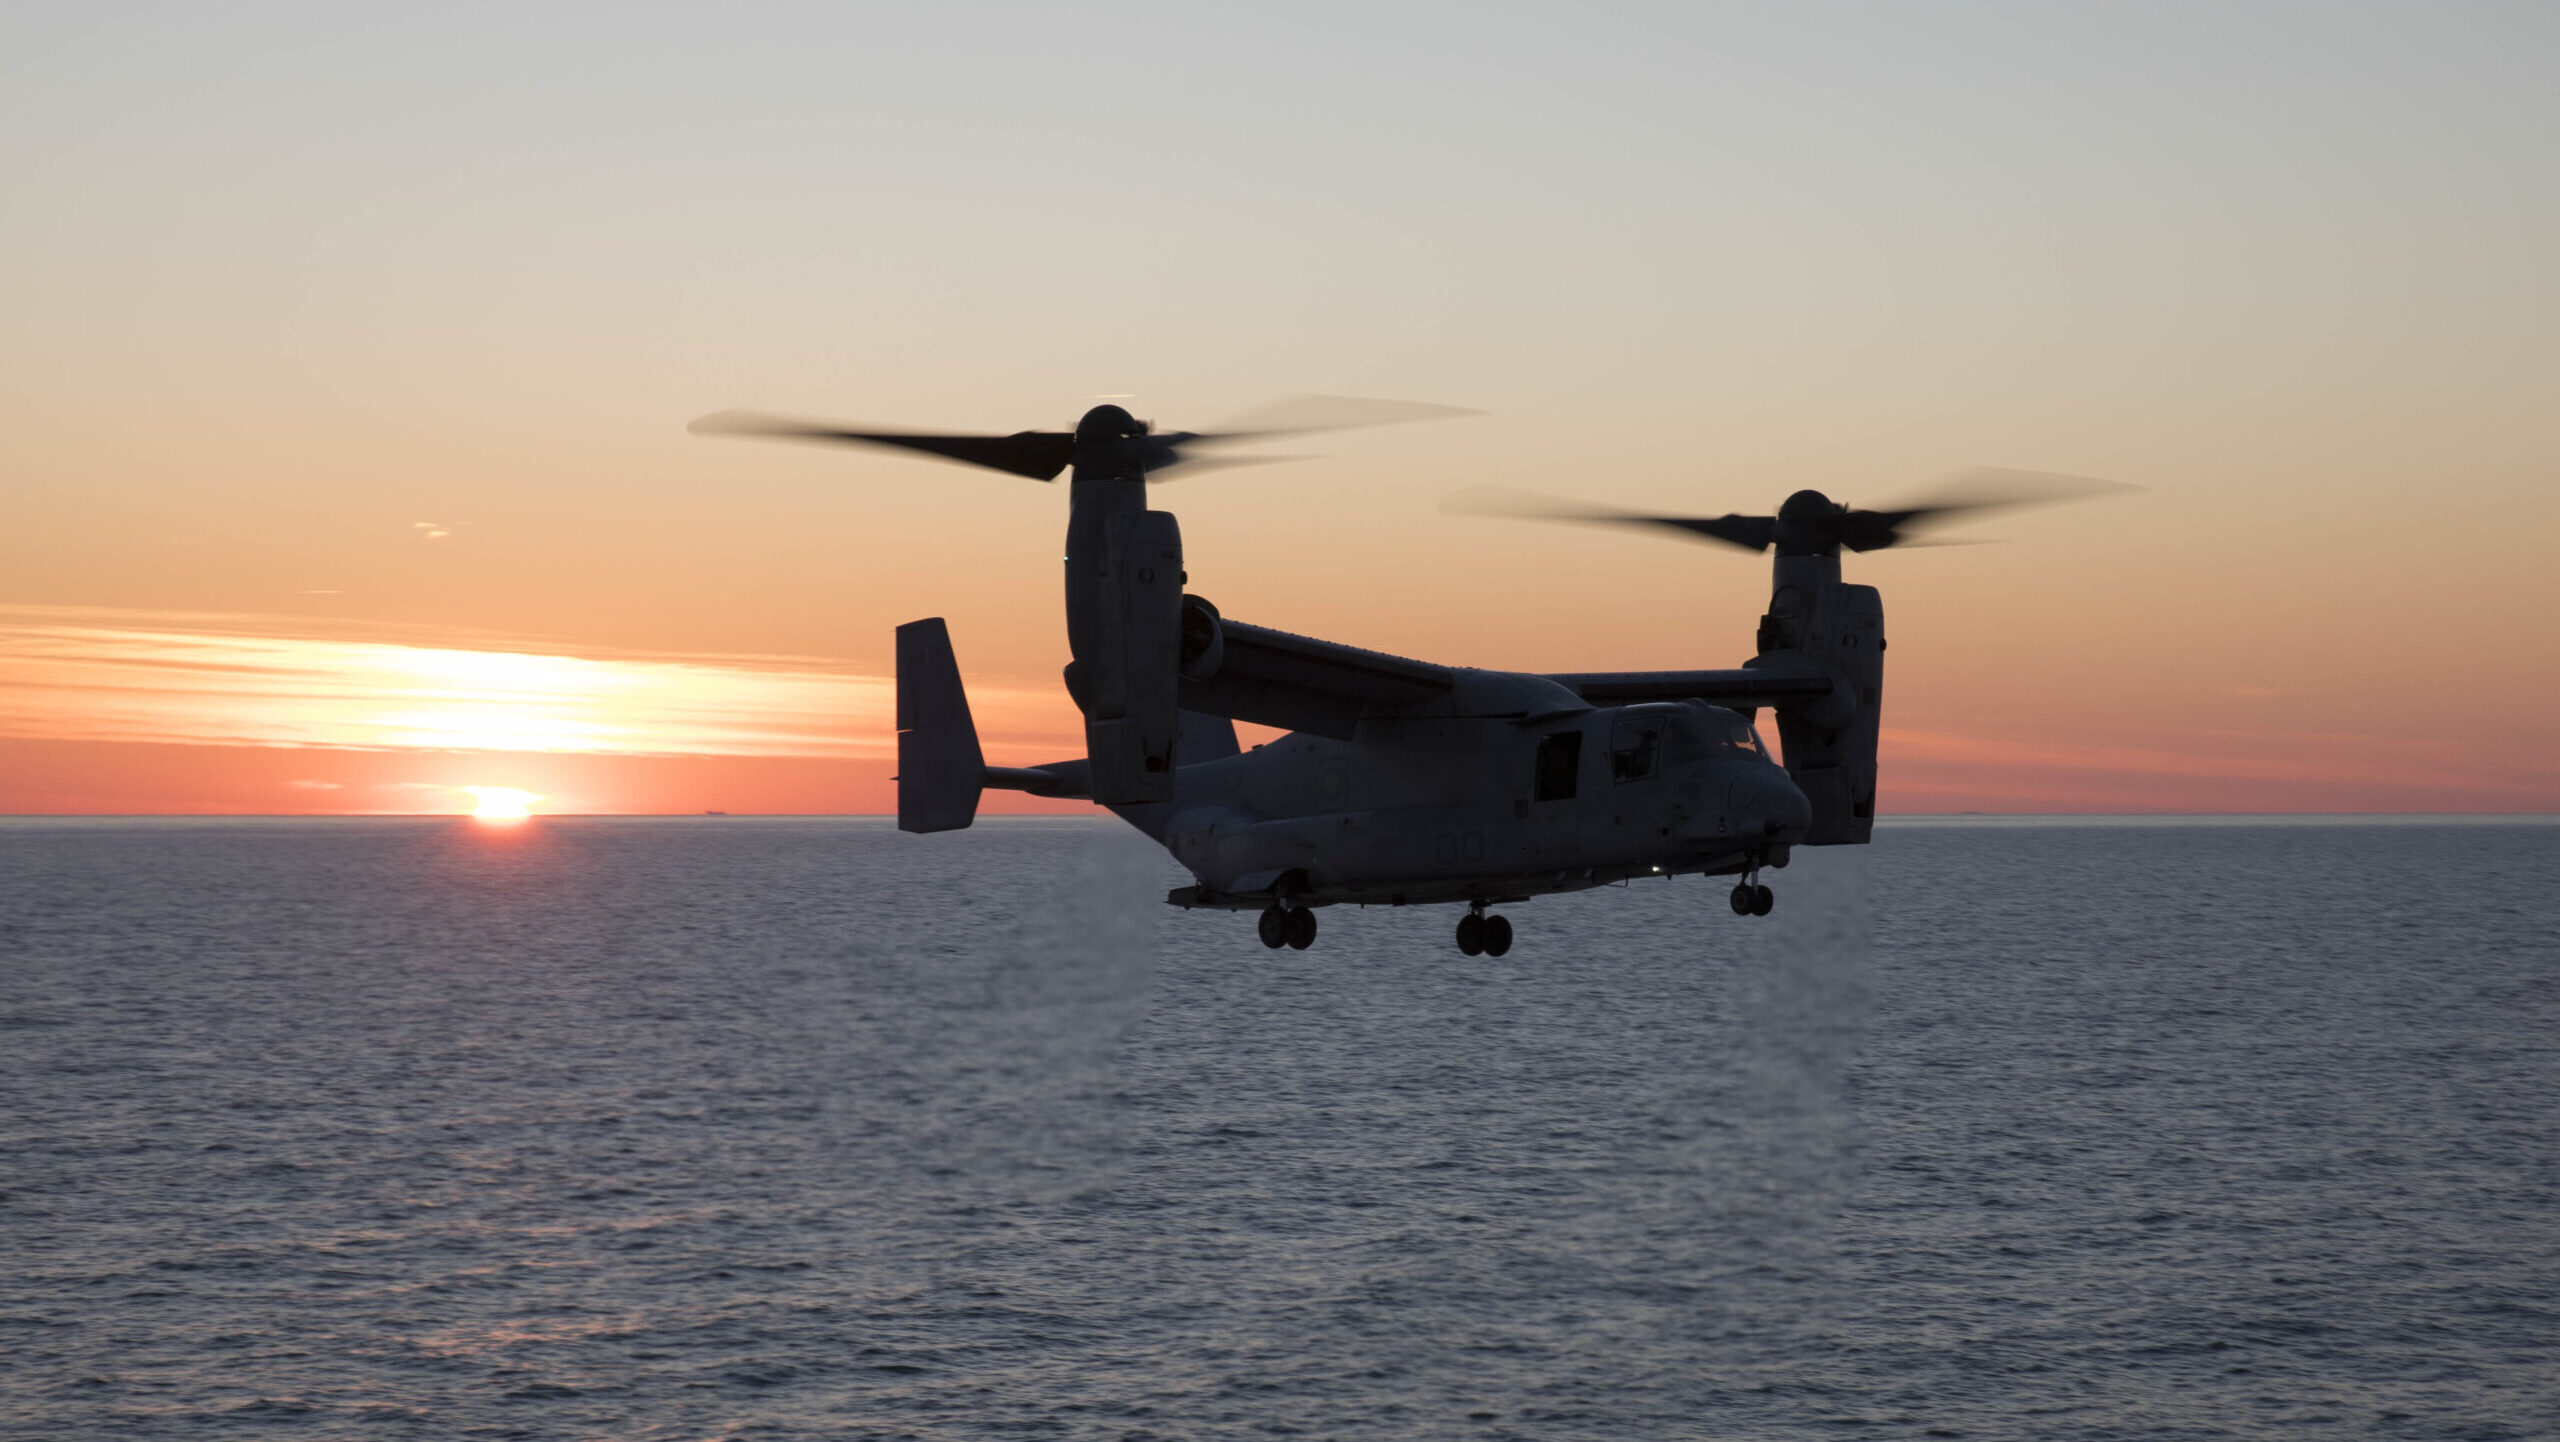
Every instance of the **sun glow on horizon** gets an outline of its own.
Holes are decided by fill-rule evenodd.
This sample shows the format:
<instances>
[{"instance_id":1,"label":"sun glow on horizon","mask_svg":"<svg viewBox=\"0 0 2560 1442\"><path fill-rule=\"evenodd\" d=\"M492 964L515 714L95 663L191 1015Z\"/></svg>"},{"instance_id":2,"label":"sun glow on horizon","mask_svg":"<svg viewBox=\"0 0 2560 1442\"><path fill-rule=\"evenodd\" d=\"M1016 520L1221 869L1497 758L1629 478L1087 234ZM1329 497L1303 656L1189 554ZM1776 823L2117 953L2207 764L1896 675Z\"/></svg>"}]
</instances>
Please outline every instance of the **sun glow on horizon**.
<instances>
[{"instance_id":1,"label":"sun glow on horizon","mask_svg":"<svg viewBox=\"0 0 2560 1442\"><path fill-rule=\"evenodd\" d=\"M789 756L885 759L893 753L893 681L808 657L629 655L593 657L495 645L479 649L398 640L321 638L279 633L286 622L254 618L0 604L0 737L437 751L511 751L566 754ZM1017 715L1041 716L1029 729L1051 731L1052 698L1000 686L979 686L971 695L983 730Z\"/></svg>"},{"instance_id":2,"label":"sun glow on horizon","mask_svg":"<svg viewBox=\"0 0 2560 1442\"><path fill-rule=\"evenodd\" d=\"M502 787L469 786L460 789L475 798L476 803L471 815L476 821L491 823L515 823L531 817L531 804L545 798L537 794L514 788Z\"/></svg>"}]
</instances>

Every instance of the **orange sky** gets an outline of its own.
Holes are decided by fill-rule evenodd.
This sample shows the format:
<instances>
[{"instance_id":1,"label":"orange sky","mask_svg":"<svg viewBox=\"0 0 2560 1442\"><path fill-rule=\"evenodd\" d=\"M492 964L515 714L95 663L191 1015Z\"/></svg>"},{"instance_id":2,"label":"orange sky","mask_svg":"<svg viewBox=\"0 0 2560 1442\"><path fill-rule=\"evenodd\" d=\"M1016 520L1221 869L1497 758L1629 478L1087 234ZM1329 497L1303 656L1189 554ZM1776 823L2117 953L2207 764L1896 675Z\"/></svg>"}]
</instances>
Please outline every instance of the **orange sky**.
<instances>
[{"instance_id":1,"label":"orange sky","mask_svg":"<svg viewBox=\"0 0 2560 1442\"><path fill-rule=\"evenodd\" d=\"M1237 618L1460 664L1555 670L1738 665L1768 583L1763 559L1632 535L1439 514L1445 493L1487 482L1670 511L1764 510L1805 484L1868 504L1973 464L2104 475L2143 492L1987 522L1987 545L1850 558L1849 576L1883 588L1892 638L1882 803L1887 811L2559 811L2560 411L2560 107L2540 70L2560 20L2532 8L2293 11L1584 6L1551 15L1311 6L1277 14L1001 6L891 14L793 10L788 27L569 7L394 17L285 6L250 17L94 6L0 20L0 300L0 812L461 811L468 786L520 786L557 811L879 811L891 807L886 681L894 624L947 615L994 760L1071 755L1076 719L1058 688L1060 490L905 457L699 439L686 421L731 406L955 430L1063 427L1100 396L1194 429L1279 395L1319 390L1469 405L1481 418L1312 438L1306 460L1168 483L1195 588Z\"/></svg>"}]
</instances>

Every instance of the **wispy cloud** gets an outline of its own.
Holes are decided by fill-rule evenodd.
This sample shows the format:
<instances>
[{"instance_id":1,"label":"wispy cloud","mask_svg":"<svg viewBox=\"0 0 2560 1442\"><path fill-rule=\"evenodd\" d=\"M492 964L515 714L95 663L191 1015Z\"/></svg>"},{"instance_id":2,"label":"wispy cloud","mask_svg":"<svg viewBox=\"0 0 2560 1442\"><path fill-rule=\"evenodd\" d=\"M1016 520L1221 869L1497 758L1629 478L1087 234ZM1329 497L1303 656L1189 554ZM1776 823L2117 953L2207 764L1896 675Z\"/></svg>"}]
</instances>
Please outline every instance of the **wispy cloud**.
<instances>
[{"instance_id":1,"label":"wispy cloud","mask_svg":"<svg viewBox=\"0 0 2560 1442\"><path fill-rule=\"evenodd\" d=\"M2145 793L2193 808L2220 798L2285 798L2288 808L2328 793L2372 807L2399 796L2423 796L2436 806L2544 806L2560 782L2560 772L2537 758L2488 763L2455 740L2412 730L2389 733L2219 730L2140 740L2075 741L2003 734L1938 732L1887 727L1883 737L1883 760L1892 793L1903 798L1977 798L1990 791L2014 797L2036 792L2112 798L2110 805Z\"/></svg>"},{"instance_id":2,"label":"wispy cloud","mask_svg":"<svg viewBox=\"0 0 2560 1442\"><path fill-rule=\"evenodd\" d=\"M264 618L0 605L0 737L362 748L672 755L875 757L893 753L894 682L803 658L744 656L576 656L503 643L465 647L410 639L327 639L289 634L296 622ZM1037 705L1018 693L980 688L981 717Z\"/></svg>"}]
</instances>

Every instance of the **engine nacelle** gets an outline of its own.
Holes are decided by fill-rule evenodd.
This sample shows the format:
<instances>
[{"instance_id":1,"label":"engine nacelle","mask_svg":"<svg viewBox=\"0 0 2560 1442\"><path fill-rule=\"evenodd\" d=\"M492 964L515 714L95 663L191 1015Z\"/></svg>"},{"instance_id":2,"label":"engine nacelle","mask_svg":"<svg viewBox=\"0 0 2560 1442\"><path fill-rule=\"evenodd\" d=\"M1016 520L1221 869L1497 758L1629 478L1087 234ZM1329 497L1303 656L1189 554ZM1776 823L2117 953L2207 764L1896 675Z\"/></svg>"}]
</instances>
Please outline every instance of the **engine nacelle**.
<instances>
[{"instance_id":1,"label":"engine nacelle","mask_svg":"<svg viewBox=\"0 0 2560 1442\"><path fill-rule=\"evenodd\" d=\"M1094 646L1077 658L1075 689L1084 707L1093 799L1107 805L1169 800L1173 793L1183 621L1183 555L1175 516L1161 511L1124 511L1109 515L1104 564L1093 573Z\"/></svg>"},{"instance_id":2,"label":"engine nacelle","mask_svg":"<svg viewBox=\"0 0 2560 1442\"><path fill-rule=\"evenodd\" d=\"M1812 662L1834 681L1831 694L1804 705L1778 708L1777 716L1785 768L1812 805L1809 845L1864 844L1871 838L1877 782L1882 657L1885 643L1880 595L1873 587L1831 581L1781 588L1761 626L1762 655L1754 667Z\"/></svg>"}]
</instances>

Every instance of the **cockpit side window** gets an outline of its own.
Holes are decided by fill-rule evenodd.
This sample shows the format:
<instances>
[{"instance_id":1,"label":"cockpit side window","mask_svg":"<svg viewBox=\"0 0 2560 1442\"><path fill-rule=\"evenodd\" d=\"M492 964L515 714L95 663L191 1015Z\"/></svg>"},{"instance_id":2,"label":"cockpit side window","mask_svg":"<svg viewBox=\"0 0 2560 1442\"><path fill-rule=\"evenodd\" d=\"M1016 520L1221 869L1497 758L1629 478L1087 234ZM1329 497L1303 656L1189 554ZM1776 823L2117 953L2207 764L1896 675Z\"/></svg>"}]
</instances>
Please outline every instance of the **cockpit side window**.
<instances>
[{"instance_id":1,"label":"cockpit side window","mask_svg":"<svg viewBox=\"0 0 2560 1442\"><path fill-rule=\"evenodd\" d=\"M1552 734L1542 738L1536 752L1533 794L1538 801L1569 800L1576 796L1582 733L1577 729Z\"/></svg>"},{"instance_id":2,"label":"cockpit side window","mask_svg":"<svg viewBox=\"0 0 2560 1442\"><path fill-rule=\"evenodd\" d=\"M1655 775L1665 722L1659 715L1620 720L1613 727L1611 746L1611 768L1613 780L1622 783L1647 779Z\"/></svg>"}]
</instances>

